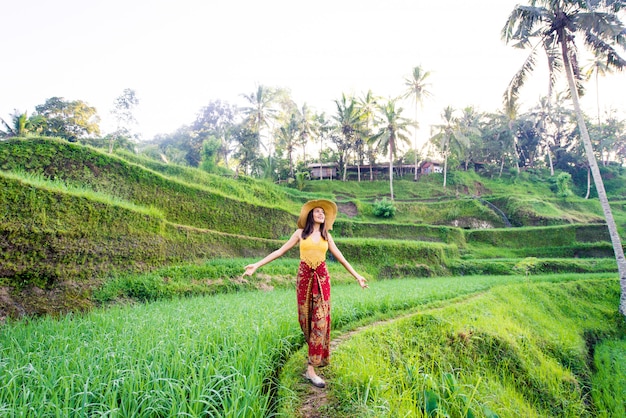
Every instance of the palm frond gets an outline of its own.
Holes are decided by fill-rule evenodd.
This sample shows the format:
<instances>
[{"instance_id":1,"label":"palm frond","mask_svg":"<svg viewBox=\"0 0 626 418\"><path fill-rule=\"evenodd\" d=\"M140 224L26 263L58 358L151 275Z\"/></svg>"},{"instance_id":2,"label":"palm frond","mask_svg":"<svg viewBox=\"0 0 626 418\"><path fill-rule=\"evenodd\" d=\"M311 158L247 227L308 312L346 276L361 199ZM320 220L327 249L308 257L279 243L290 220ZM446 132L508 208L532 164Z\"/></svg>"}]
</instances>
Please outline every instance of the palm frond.
<instances>
[{"instance_id":1,"label":"palm frond","mask_svg":"<svg viewBox=\"0 0 626 418\"><path fill-rule=\"evenodd\" d=\"M613 47L591 32L586 32L584 42L597 56L606 57L606 67L617 70L623 70L626 66L626 60L621 57Z\"/></svg>"},{"instance_id":2,"label":"palm frond","mask_svg":"<svg viewBox=\"0 0 626 418\"><path fill-rule=\"evenodd\" d=\"M509 83L503 97L503 101L505 104L509 102L515 103L519 99L519 95L522 87L530 74L535 69L537 49L536 47L531 50L531 52L521 67Z\"/></svg>"},{"instance_id":3,"label":"palm frond","mask_svg":"<svg viewBox=\"0 0 626 418\"><path fill-rule=\"evenodd\" d=\"M551 93L555 85L559 75L563 67L562 57L559 50L558 45L555 41L553 33L543 38L543 48L547 58L549 82L548 91L548 96L551 96Z\"/></svg>"},{"instance_id":4,"label":"palm frond","mask_svg":"<svg viewBox=\"0 0 626 418\"><path fill-rule=\"evenodd\" d=\"M6 132L5 132L3 136L14 136L15 133L14 132L11 126L2 118L0 118L0 120L5 127Z\"/></svg>"},{"instance_id":5,"label":"palm frond","mask_svg":"<svg viewBox=\"0 0 626 418\"><path fill-rule=\"evenodd\" d=\"M510 14L501 32L501 37L507 44L513 40L520 41L513 47L526 48L530 43L530 39L537 35L534 28L538 24L546 20L546 12L545 8L539 7L518 5Z\"/></svg>"}]
</instances>

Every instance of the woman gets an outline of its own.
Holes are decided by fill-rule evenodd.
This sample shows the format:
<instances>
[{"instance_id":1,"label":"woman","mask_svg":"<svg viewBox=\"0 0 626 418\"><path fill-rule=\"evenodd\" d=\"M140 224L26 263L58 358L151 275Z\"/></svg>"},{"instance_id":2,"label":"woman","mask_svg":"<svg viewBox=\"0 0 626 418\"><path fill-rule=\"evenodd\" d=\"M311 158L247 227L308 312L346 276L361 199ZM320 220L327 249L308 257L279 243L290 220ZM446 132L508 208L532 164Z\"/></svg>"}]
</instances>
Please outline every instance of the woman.
<instances>
[{"instance_id":1,"label":"woman","mask_svg":"<svg viewBox=\"0 0 626 418\"><path fill-rule=\"evenodd\" d=\"M330 250L331 254L354 276L362 288L367 288L366 279L356 272L337 247L328 231L331 230L337 214L337 207L335 203L325 199L309 201L303 205L297 224L297 229L285 244L259 261L245 267L244 276L250 276L260 267L280 257L297 244L300 248L300 264L297 277L297 291L298 313L299 322L308 346L308 365L304 376L316 387L325 387L325 381L315 372L315 367L322 367L328 364L330 353L329 349L330 341L330 278L325 261L326 252Z\"/></svg>"}]
</instances>

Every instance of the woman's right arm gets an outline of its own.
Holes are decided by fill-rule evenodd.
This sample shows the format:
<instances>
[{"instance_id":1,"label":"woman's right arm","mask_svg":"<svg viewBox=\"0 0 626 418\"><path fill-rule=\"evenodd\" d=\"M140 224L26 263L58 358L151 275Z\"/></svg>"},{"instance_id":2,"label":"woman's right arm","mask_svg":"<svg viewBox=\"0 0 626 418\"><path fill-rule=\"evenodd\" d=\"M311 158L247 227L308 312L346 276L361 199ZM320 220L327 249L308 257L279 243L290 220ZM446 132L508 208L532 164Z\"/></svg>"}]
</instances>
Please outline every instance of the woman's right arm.
<instances>
[{"instance_id":1,"label":"woman's right arm","mask_svg":"<svg viewBox=\"0 0 626 418\"><path fill-rule=\"evenodd\" d=\"M243 276L251 276L259 268L282 256L289 250L295 246L299 241L301 235L302 229L297 229L292 235L287 242L278 249L274 251L261 260L253 264L247 265L243 274Z\"/></svg>"}]
</instances>

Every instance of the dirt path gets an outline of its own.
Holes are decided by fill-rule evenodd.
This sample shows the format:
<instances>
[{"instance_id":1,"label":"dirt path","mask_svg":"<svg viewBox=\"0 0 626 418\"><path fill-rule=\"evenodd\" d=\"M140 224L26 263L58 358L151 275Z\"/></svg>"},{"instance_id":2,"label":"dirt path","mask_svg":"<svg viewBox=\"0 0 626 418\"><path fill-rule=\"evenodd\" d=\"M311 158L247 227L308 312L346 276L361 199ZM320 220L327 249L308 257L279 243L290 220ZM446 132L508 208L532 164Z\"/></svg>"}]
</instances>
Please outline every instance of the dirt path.
<instances>
[{"instance_id":1,"label":"dirt path","mask_svg":"<svg viewBox=\"0 0 626 418\"><path fill-rule=\"evenodd\" d=\"M307 385L308 388L305 395L305 399L302 404L298 412L297 416L303 418L331 418L330 416L320 413L320 409L327 404L327 388L317 388L307 382L303 381L302 385ZM360 327L339 336L331 340L330 347L331 354L336 349L339 344L349 339L355 334L360 332L368 328L388 323L407 317L417 314L415 312L386 320L374 322L370 324Z\"/></svg>"},{"instance_id":2,"label":"dirt path","mask_svg":"<svg viewBox=\"0 0 626 418\"><path fill-rule=\"evenodd\" d=\"M450 303L455 303L464 302L476 298L485 293L484 291L451 300L439 306L429 308L422 310L416 311L385 320L377 321L350 331L331 340L330 349L331 353L336 349L339 344L349 339L354 335L368 328L389 323L419 314L441 310ZM327 394L327 388L317 388L303 380L302 385L306 385L308 389L306 391L305 398L297 414L301 418L332 418L331 416L320 413L320 409L328 403Z\"/></svg>"},{"instance_id":3,"label":"dirt path","mask_svg":"<svg viewBox=\"0 0 626 418\"><path fill-rule=\"evenodd\" d=\"M328 416L320 413L320 409L327 404L327 388L318 388L304 381L308 388L305 395L305 399L302 403L301 407L297 416L304 418L329 418ZM352 337L352 335L361 331L369 326L373 326L382 323L382 322L375 323L355 329L339 336L331 341L330 347L331 353L335 350L338 345Z\"/></svg>"}]
</instances>

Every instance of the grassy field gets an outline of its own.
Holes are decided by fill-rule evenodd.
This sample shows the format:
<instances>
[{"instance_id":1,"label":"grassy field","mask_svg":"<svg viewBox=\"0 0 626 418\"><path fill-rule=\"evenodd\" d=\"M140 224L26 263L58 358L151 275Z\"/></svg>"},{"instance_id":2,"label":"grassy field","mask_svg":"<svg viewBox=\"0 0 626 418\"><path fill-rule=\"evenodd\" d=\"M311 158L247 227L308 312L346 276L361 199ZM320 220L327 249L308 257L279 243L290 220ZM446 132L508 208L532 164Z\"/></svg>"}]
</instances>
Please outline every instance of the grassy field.
<instances>
[{"instance_id":1,"label":"grassy field","mask_svg":"<svg viewBox=\"0 0 626 418\"><path fill-rule=\"evenodd\" d=\"M0 410L3 416L113 416L117 417L188 416L272 416L294 399L288 380L278 379L277 370L283 369L296 380L305 364L298 352L304 343L297 324L294 287L286 286L269 292L251 291L158 301L147 304L121 305L56 319L50 317L6 323L0 336ZM577 311L585 310L587 319L574 330L569 328L577 321L551 322L551 330L557 338L541 350L524 353L529 363L538 362L536 389L547 384L556 368L568 368L570 361L584 362L584 347L560 339L559 332L576 339L577 329L581 327L602 339L616 332L617 281L599 275L477 276L469 278L440 278L373 281L365 292L355 285L337 284L333 290L333 327L335 334L370 322L435 307L451 312L430 323L438 330L424 344L444 347L455 334L455 318L474 318L472 343L486 338L486 309L499 309L498 314L504 313L502 301L490 301L488 295L515 295L525 290L558 292L561 287L582 289L580 297L567 303L580 306ZM363 342L358 336L336 355L332 368L334 387L348 391L337 395L343 410L351 411L350 399L366 387L346 383L351 377L346 368L356 360L368 362L358 369L378 379L389 378L381 375L384 345L370 336ZM502 344L496 341L481 345L484 369L501 357ZM530 310L546 320L554 313L547 302L556 303L563 298L550 300L547 296ZM396 343L412 345L414 331L404 330L399 323L392 326ZM396 402L384 393L374 391L358 404L366 407L374 401L373 412L378 410L377 402ZM507 372L510 379L525 379L527 375L513 369L494 369L493 373ZM449 358L441 357L434 356L443 371L455 372ZM590 379L588 375L575 375L584 369L568 371L569 380ZM525 402L534 407L539 401L529 388ZM430 347L413 346L413 354L431 352ZM529 334L526 338L549 342L544 332L536 336ZM545 389L554 399L563 394L546 385ZM498 409L488 397L476 400ZM565 345L572 354L559 354L558 348ZM376 347L377 357L362 355L364 349L370 355ZM480 295L471 302L464 300L470 295ZM474 371L466 376L475 379L479 372ZM475 382L462 380L463 387ZM513 317L505 323L516 324ZM460 350L463 341L454 346Z\"/></svg>"},{"instance_id":2,"label":"grassy field","mask_svg":"<svg viewBox=\"0 0 626 418\"><path fill-rule=\"evenodd\" d=\"M588 278L565 276L544 277L539 281L523 281L513 284L500 283L466 299L421 309L417 313L371 327L356 334L339 346L329 367L322 372L330 383L328 400L321 413L333 417L545 417L624 416L626 381L620 371L623 367L623 354L618 350L625 344L624 319L614 310L620 294L616 279ZM280 397L284 416L294 416L300 405L303 394L298 373L300 363L306 360L304 349L285 368L283 379L285 396ZM593 362L589 356L596 344L599 350Z\"/></svg>"},{"instance_id":3,"label":"grassy field","mask_svg":"<svg viewBox=\"0 0 626 418\"><path fill-rule=\"evenodd\" d=\"M538 169L496 179L470 172L452 171L444 190L441 175L394 181L396 211L393 219L374 216L377 203L388 194L388 181L307 181L303 191L244 177L222 177L187 167L169 165L127 153L113 154L45 137L0 142L0 356L0 416L25 417L107 416L112 417L199 416L232 417L297 416L303 393L304 342L297 323L294 290L295 250L243 281L243 266L278 247L293 231L301 202L320 197L336 200L341 208L332 234L345 256L370 280L370 289L362 291L340 265L330 260L329 267L333 280L333 338L356 328L396 318L401 319L372 327L340 345L326 374L330 383L325 413L331 416L538 416L623 416L626 402L624 375L625 320L617 313L619 291L612 249L597 199L555 196L552 177ZM625 184L618 169L606 185L621 236L626 226Z\"/></svg>"}]
</instances>

